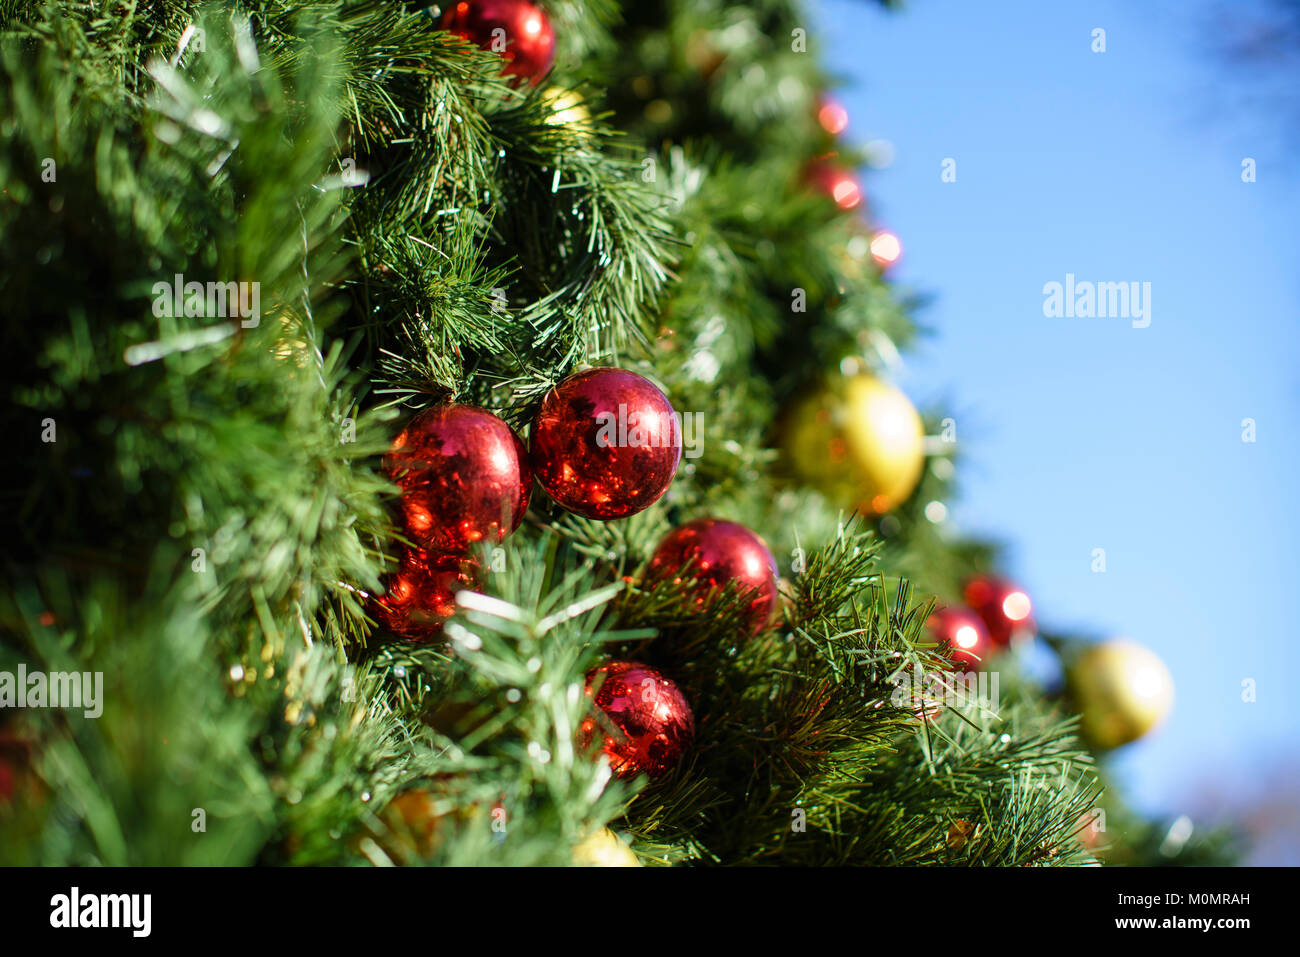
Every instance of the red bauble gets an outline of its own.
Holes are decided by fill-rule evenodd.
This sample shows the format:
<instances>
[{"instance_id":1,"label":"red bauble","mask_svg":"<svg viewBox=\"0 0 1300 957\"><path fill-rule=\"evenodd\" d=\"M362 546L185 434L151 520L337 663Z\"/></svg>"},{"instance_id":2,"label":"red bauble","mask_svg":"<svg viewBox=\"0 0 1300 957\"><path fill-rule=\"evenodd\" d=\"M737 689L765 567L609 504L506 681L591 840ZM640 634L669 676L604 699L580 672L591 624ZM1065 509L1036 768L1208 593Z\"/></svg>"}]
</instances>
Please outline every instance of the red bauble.
<instances>
[{"instance_id":1,"label":"red bauble","mask_svg":"<svg viewBox=\"0 0 1300 957\"><path fill-rule=\"evenodd\" d=\"M936 610L926 624L937 640L948 642L947 655L959 671L977 670L989 660L994 648L986 627L978 615L966 608L956 607L943 607Z\"/></svg>"},{"instance_id":2,"label":"red bauble","mask_svg":"<svg viewBox=\"0 0 1300 957\"><path fill-rule=\"evenodd\" d=\"M807 182L816 190L823 193L833 200L840 209L847 211L859 207L863 201L863 194L861 184L854 173L837 162L833 156L819 158L809 165L805 174Z\"/></svg>"},{"instance_id":3,"label":"red bauble","mask_svg":"<svg viewBox=\"0 0 1300 957\"><path fill-rule=\"evenodd\" d=\"M990 576L981 576L970 580L963 591L967 605L978 614L988 629L989 637L995 645L1004 646L1010 643L1013 637L1022 632L1032 633L1035 628L1032 617L1032 605L1026 593L1008 581Z\"/></svg>"},{"instance_id":4,"label":"red bauble","mask_svg":"<svg viewBox=\"0 0 1300 957\"><path fill-rule=\"evenodd\" d=\"M616 775L627 779L643 772L653 778L665 774L677 765L694 740L694 720L690 706L676 685L654 668L633 662L612 662L594 668L586 677L586 691L613 726L613 733L603 728L596 717L585 718L581 726L581 739L586 745L598 731L603 735L602 749Z\"/></svg>"},{"instance_id":5,"label":"red bauble","mask_svg":"<svg viewBox=\"0 0 1300 957\"><path fill-rule=\"evenodd\" d=\"M652 382L636 374L615 368L596 368L567 377L546 395L532 429L532 464L541 485L565 509L593 519L608 520L621 518L640 512L658 500L671 484L681 457L681 434L671 402Z\"/></svg>"},{"instance_id":6,"label":"red bauble","mask_svg":"<svg viewBox=\"0 0 1300 957\"><path fill-rule=\"evenodd\" d=\"M399 567L385 582L386 593L375 598L372 605L375 615L387 629L400 636L416 642L431 642L441 637L443 625L455 612L455 596L458 591L476 588L473 562L460 555L441 555L414 548L403 553Z\"/></svg>"},{"instance_id":7,"label":"red bauble","mask_svg":"<svg viewBox=\"0 0 1300 957\"><path fill-rule=\"evenodd\" d=\"M548 18L541 8L524 0L461 0L450 5L443 17L442 28L483 48L497 51L508 61L502 73L523 78L535 86L553 65L555 50L555 35Z\"/></svg>"},{"instance_id":8,"label":"red bauble","mask_svg":"<svg viewBox=\"0 0 1300 957\"><path fill-rule=\"evenodd\" d=\"M819 124L825 131L833 136L838 135L846 129L849 121L847 110L836 98L825 96L818 101L817 119Z\"/></svg>"},{"instance_id":9,"label":"red bauble","mask_svg":"<svg viewBox=\"0 0 1300 957\"><path fill-rule=\"evenodd\" d=\"M441 552L462 552L477 541L498 542L519 526L527 509L532 479L525 448L506 423L486 410L464 405L449 404L432 407L414 417L396 438L387 463L390 475L403 491L401 502L407 530L420 546Z\"/></svg>"},{"instance_id":10,"label":"red bauble","mask_svg":"<svg viewBox=\"0 0 1300 957\"><path fill-rule=\"evenodd\" d=\"M692 521L670 532L657 547L647 571L647 579L681 581L683 576L698 581L694 601L697 609L706 610L711 592L735 581L745 593L752 590L748 619L752 634L761 633L769 624L778 595L777 586L778 569L771 552L760 537L744 526L733 522L705 518Z\"/></svg>"}]
</instances>

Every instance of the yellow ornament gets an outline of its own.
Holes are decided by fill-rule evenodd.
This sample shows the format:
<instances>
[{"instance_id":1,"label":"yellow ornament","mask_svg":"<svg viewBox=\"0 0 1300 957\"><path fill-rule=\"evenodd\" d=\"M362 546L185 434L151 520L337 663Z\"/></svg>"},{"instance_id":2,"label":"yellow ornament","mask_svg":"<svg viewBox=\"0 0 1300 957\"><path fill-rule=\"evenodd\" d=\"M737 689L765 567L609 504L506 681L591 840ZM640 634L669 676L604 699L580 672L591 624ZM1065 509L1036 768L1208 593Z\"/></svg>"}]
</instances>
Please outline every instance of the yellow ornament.
<instances>
[{"instance_id":1,"label":"yellow ornament","mask_svg":"<svg viewBox=\"0 0 1300 957\"><path fill-rule=\"evenodd\" d=\"M785 441L789 458L800 478L823 491L832 500L845 507L876 514L888 512L906 500L920 480L924 466L924 426L918 412L903 392L869 375L853 375L811 395L793 409Z\"/></svg>"},{"instance_id":2,"label":"yellow ornament","mask_svg":"<svg viewBox=\"0 0 1300 957\"><path fill-rule=\"evenodd\" d=\"M585 101L577 92L557 87L550 87L542 93L542 98L550 108L550 112L546 119L547 123L558 126L575 126L581 128L590 127L591 116Z\"/></svg>"},{"instance_id":3,"label":"yellow ornament","mask_svg":"<svg viewBox=\"0 0 1300 957\"><path fill-rule=\"evenodd\" d=\"M1172 709L1174 697L1173 679L1164 662L1149 649L1128 640L1118 639L1093 646L1084 651L1071 667L1068 678L1071 693L1081 714L1081 734L1090 744L1101 749L1115 748L1142 737L1162 721Z\"/></svg>"},{"instance_id":4,"label":"yellow ornament","mask_svg":"<svg viewBox=\"0 0 1300 957\"><path fill-rule=\"evenodd\" d=\"M299 367L305 367L312 358L313 348L304 327L303 320L297 314L286 311L278 315L279 334L271 344L271 352L277 359L290 362Z\"/></svg>"},{"instance_id":5,"label":"yellow ornament","mask_svg":"<svg viewBox=\"0 0 1300 957\"><path fill-rule=\"evenodd\" d=\"M573 848L573 862L574 866L597 867L639 867L640 863L635 854L610 828L600 828Z\"/></svg>"}]
</instances>

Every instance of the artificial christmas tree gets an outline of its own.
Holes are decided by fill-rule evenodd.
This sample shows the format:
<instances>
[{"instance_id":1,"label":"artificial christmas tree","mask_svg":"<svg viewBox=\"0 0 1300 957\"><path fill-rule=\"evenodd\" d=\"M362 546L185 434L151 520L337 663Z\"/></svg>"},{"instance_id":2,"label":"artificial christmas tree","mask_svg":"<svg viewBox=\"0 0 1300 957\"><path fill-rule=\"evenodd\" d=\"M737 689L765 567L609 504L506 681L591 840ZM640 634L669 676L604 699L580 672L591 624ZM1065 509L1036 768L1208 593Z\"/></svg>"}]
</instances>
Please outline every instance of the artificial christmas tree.
<instances>
[{"instance_id":1,"label":"artificial christmas tree","mask_svg":"<svg viewBox=\"0 0 1300 957\"><path fill-rule=\"evenodd\" d=\"M935 711L913 674L953 676L926 621L993 561L989 547L937 537L922 509L949 492L952 461L925 454L923 420L903 398L882 437L870 411L848 423L849 499L785 473L780 420L833 369L871 366L915 335L906 299L864 262L891 252L866 245L852 148L831 144L857 196L807 189L808 174L846 123L826 113L820 61L789 39L805 21L796 2L464 3L438 10L375 0L244 4L0 4L0 289L5 297L6 434L16 438L1 509L10 555L0 607L0 670L103 673L112 691L95 721L76 710L4 712L24 746L20 779L5 751L0 851L5 862L87 864L567 864L599 861L720 864L1077 864L1103 853L1077 836L1099 790L1073 717L1040 686L1007 678L998 702L965 697ZM742 563L715 579L703 548L651 557L665 536L706 514L748 533ZM199 809L206 827L177 843Z\"/></svg>"}]
</instances>

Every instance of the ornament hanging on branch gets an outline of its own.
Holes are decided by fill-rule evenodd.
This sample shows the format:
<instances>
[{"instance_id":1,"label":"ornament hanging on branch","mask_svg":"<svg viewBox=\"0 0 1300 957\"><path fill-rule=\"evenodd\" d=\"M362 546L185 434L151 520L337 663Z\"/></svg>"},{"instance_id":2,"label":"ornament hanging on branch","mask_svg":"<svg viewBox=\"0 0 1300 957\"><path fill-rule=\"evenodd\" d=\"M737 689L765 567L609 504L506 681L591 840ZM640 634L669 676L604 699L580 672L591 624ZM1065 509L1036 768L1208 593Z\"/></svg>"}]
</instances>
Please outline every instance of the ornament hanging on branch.
<instances>
[{"instance_id":1,"label":"ornament hanging on branch","mask_svg":"<svg viewBox=\"0 0 1300 957\"><path fill-rule=\"evenodd\" d=\"M1154 652L1132 641L1117 639L1089 647L1079 655L1067 671L1067 682L1071 698L1081 715L1080 732L1091 746L1101 749L1116 748L1144 736L1163 721L1172 709L1174 697L1173 679L1166 665Z\"/></svg>"},{"instance_id":2,"label":"ornament hanging on branch","mask_svg":"<svg viewBox=\"0 0 1300 957\"><path fill-rule=\"evenodd\" d=\"M413 788L399 794L390 801L380 817L383 827L378 835L381 848L392 858L400 862L413 858L428 858L435 852L442 841L446 808L441 806L431 791L421 788Z\"/></svg>"},{"instance_id":3,"label":"ornament hanging on branch","mask_svg":"<svg viewBox=\"0 0 1300 957\"><path fill-rule=\"evenodd\" d=\"M594 832L574 847L572 853L573 866L592 867L637 867L641 866L634 852L612 831L606 827Z\"/></svg>"},{"instance_id":4,"label":"ornament hanging on branch","mask_svg":"<svg viewBox=\"0 0 1300 957\"><path fill-rule=\"evenodd\" d=\"M849 121L849 117L847 111L841 102L835 98L827 95L821 97L818 102L817 115L818 122L824 131L832 136L837 136L847 128Z\"/></svg>"},{"instance_id":5,"label":"ornament hanging on branch","mask_svg":"<svg viewBox=\"0 0 1300 957\"><path fill-rule=\"evenodd\" d=\"M605 718L590 715L581 724L581 739L585 747L598 733L602 740L601 748L615 774L621 778L629 778L643 773L652 778L660 777L675 768L694 741L694 720L691 708L675 683L653 668L634 662L610 662L592 669L586 677L586 691Z\"/></svg>"},{"instance_id":6,"label":"ornament hanging on branch","mask_svg":"<svg viewBox=\"0 0 1300 957\"><path fill-rule=\"evenodd\" d=\"M758 635L769 626L778 598L777 582L778 570L771 552L759 536L744 526L734 522L703 518L689 522L669 533L658 546L647 569L646 580L680 582L684 579L696 581L692 599L695 610L707 612L714 593L734 581L744 592L753 592L746 616L749 633Z\"/></svg>"},{"instance_id":7,"label":"ornament hanging on branch","mask_svg":"<svg viewBox=\"0 0 1300 957\"><path fill-rule=\"evenodd\" d=\"M601 520L620 519L644 510L660 498L671 484L680 460L682 446L680 429L670 401L653 383L637 374L616 368L596 368L568 376L545 396L532 428L532 463L540 484L561 507L586 517Z\"/></svg>"},{"instance_id":8,"label":"ornament hanging on branch","mask_svg":"<svg viewBox=\"0 0 1300 957\"><path fill-rule=\"evenodd\" d=\"M550 87L541 94L550 111L545 120L549 125L564 127L573 127L582 130L590 127L592 118L586 102L578 92L557 87Z\"/></svg>"},{"instance_id":9,"label":"ornament hanging on branch","mask_svg":"<svg viewBox=\"0 0 1300 957\"><path fill-rule=\"evenodd\" d=\"M991 576L978 576L967 583L964 590L964 597L967 604L982 620L994 645L1005 646L1024 637L1032 636L1035 626L1032 616L1032 604L1027 594L1017 586L1007 580Z\"/></svg>"},{"instance_id":10,"label":"ornament hanging on branch","mask_svg":"<svg viewBox=\"0 0 1300 957\"><path fill-rule=\"evenodd\" d=\"M833 200L840 209L846 211L858 208L863 202L863 193L861 183L853 171L844 166L835 158L835 153L813 161L806 169L805 178L809 186Z\"/></svg>"},{"instance_id":11,"label":"ornament hanging on branch","mask_svg":"<svg viewBox=\"0 0 1300 957\"><path fill-rule=\"evenodd\" d=\"M462 0L448 4L441 23L444 29L476 45L500 54L507 62L502 72L536 85L553 65L555 49L554 31L546 14L540 7L525 0Z\"/></svg>"},{"instance_id":12,"label":"ornament hanging on branch","mask_svg":"<svg viewBox=\"0 0 1300 957\"><path fill-rule=\"evenodd\" d=\"M389 474L402 491L401 506L408 532L424 549L462 553L477 541L499 542L519 526L527 509L532 480L526 450L507 424L488 411L468 405L447 404L433 407L416 415L394 441L387 463Z\"/></svg>"},{"instance_id":13,"label":"ornament hanging on branch","mask_svg":"<svg viewBox=\"0 0 1300 957\"><path fill-rule=\"evenodd\" d=\"M785 427L785 447L790 465L798 478L817 488L836 504L870 514L885 514L909 498L922 476L925 458L923 423L914 406L902 392L865 373L836 381L793 406Z\"/></svg>"},{"instance_id":14,"label":"ornament hanging on branch","mask_svg":"<svg viewBox=\"0 0 1300 957\"><path fill-rule=\"evenodd\" d=\"M978 670L985 666L995 649L985 625L978 615L966 608L948 606L936 609L926 623L936 640L947 642L947 656L958 671Z\"/></svg>"},{"instance_id":15,"label":"ornament hanging on branch","mask_svg":"<svg viewBox=\"0 0 1300 957\"><path fill-rule=\"evenodd\" d=\"M477 588L473 562L463 555L432 553L418 548L403 551L398 569L386 581L386 593L375 598L373 604L375 615L388 630L404 638L419 643L433 642L441 637L444 623L455 613L455 595L461 590Z\"/></svg>"}]
</instances>

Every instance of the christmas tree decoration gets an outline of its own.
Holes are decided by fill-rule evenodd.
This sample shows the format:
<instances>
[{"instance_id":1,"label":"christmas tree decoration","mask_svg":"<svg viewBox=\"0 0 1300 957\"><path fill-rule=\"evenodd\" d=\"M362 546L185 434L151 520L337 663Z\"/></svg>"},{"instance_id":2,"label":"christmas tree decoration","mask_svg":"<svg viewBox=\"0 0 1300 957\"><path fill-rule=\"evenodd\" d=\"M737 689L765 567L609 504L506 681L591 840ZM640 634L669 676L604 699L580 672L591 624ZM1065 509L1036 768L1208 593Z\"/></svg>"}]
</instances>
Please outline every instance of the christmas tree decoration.
<instances>
[{"instance_id":1,"label":"christmas tree decoration","mask_svg":"<svg viewBox=\"0 0 1300 957\"><path fill-rule=\"evenodd\" d=\"M852 77L863 43L829 44L797 0L646 3L561 0L347 1L257 0L231 20L196 3L0 3L0 328L11 467L0 473L5 570L0 579L0 866L199 867L230 886L247 881L237 867L636 866L1071 866L1097 859L1073 836L1080 815L1120 782L1084 748L1065 675L1083 647L1063 633L1004 650L961 596L966 577L993 568L998 545L952 527L960 475L906 396L863 372L900 369L919 334L916 297L890 278L909 269L872 216L869 172L915 131L855 129L874 108L857 90L896 100L910 124L938 102L916 86L961 86L962 76L909 53L905 70ZM374 951L402 947L390 931L410 925L425 946L485 928L453 896L402 885L368 900L346 894ZM1224 864L1234 844L1185 819L1151 826L1119 796L1105 842L1113 864ZM1141 732L1150 716L1122 696L1127 672L1084 657L1073 678L1089 736L1107 746ZM304 950L358 919L323 914L309 884L278 872L271 925ZM1224 593L1281 594L1240 562L1216 562L1216 530L1207 526L1186 566ZM1057 901L1015 900L1011 946L1078 923ZM628 896L671 947L696 937L672 919L680 894ZM231 886L198 900L197 927L269 902ZM1172 371L1173 391L1222 393L1217 409L1278 419L1205 377ZM891 38L946 52L963 19L934 17ZM1066 382L1080 358L1057 350L1022 356L1018 365ZM1060 175L1038 206L1055 212L1100 184ZM1166 250L1156 216L1102 224ZM942 182L981 158L952 144L932 156ZM1028 19L987 4L979 18L1008 38ZM953 897L914 898L913 917L935 926ZM1243 619L1231 640L1261 648L1280 641ZM945 190L928 175L883 178L880 188ZM1191 757L1213 768L1229 743L1213 733ZM405 921L400 906L428 898L434 919ZM845 909L819 900L814 927L842 921ZM827 76L855 87L850 121ZM488 903L513 909L539 896L530 887ZM272 933L236 938L275 947ZM1062 404L1040 389L1024 401Z\"/></svg>"},{"instance_id":2,"label":"christmas tree decoration","mask_svg":"<svg viewBox=\"0 0 1300 957\"><path fill-rule=\"evenodd\" d=\"M996 646L1007 646L1014 639L1032 635L1036 627L1032 618L1032 604L1026 593L1017 586L1006 580L990 576L978 576L967 583L964 589L965 602L984 622L991 640Z\"/></svg>"},{"instance_id":3,"label":"christmas tree decoration","mask_svg":"<svg viewBox=\"0 0 1300 957\"><path fill-rule=\"evenodd\" d=\"M778 570L771 552L759 536L744 526L733 522L702 517L671 531L661 542L654 553L646 573L647 580L697 581L692 604L698 610L707 612L711 595L734 581L744 593L753 592L747 616L751 634L761 633L769 624L778 599L777 583Z\"/></svg>"},{"instance_id":4,"label":"christmas tree decoration","mask_svg":"<svg viewBox=\"0 0 1300 957\"><path fill-rule=\"evenodd\" d=\"M278 359L283 360L300 368L305 367L313 360L313 349L302 320L296 313L284 312L275 317L280 332L271 345L271 353Z\"/></svg>"},{"instance_id":5,"label":"christmas tree decoration","mask_svg":"<svg viewBox=\"0 0 1300 957\"><path fill-rule=\"evenodd\" d=\"M602 828L590 835L574 847L572 858L574 866L589 867L640 867L640 862L633 851L610 828Z\"/></svg>"},{"instance_id":6,"label":"christmas tree decoration","mask_svg":"<svg viewBox=\"0 0 1300 957\"><path fill-rule=\"evenodd\" d=\"M518 77L536 85L553 65L555 50L555 34L546 13L538 6L525 0L460 0L449 5L443 17L442 27L469 42L501 54L507 62L502 72L507 75Z\"/></svg>"},{"instance_id":7,"label":"christmas tree decoration","mask_svg":"<svg viewBox=\"0 0 1300 957\"><path fill-rule=\"evenodd\" d=\"M871 238L869 247L872 260L882 269L887 269L896 264L901 257L903 252L901 241L897 235L887 230L879 230Z\"/></svg>"},{"instance_id":8,"label":"christmas tree decoration","mask_svg":"<svg viewBox=\"0 0 1300 957\"><path fill-rule=\"evenodd\" d=\"M381 835L381 845L389 856L403 862L412 857L428 858L435 852L442 838L440 827L446 808L440 808L432 792L423 788L411 788L395 796L386 807L381 817L386 830Z\"/></svg>"},{"instance_id":9,"label":"christmas tree decoration","mask_svg":"<svg viewBox=\"0 0 1300 957\"><path fill-rule=\"evenodd\" d=\"M1142 737L1161 723L1172 710L1174 699L1173 679L1166 665L1156 654L1140 644L1125 639L1116 639L1088 647L1070 666L1067 673L1067 685L1072 699L1081 716L1080 731L1085 740L1098 749L1114 749Z\"/></svg>"},{"instance_id":10,"label":"christmas tree decoration","mask_svg":"<svg viewBox=\"0 0 1300 957\"><path fill-rule=\"evenodd\" d=\"M838 505L877 515L887 513L907 499L920 481L925 461L923 423L914 406L901 391L865 373L839 380L796 404L788 417L785 432L786 455L797 477L819 489Z\"/></svg>"},{"instance_id":11,"label":"christmas tree decoration","mask_svg":"<svg viewBox=\"0 0 1300 957\"><path fill-rule=\"evenodd\" d=\"M615 368L596 368L568 376L545 396L532 428L532 463L540 484L561 507L586 517L601 520L620 519L641 511L660 499L671 483L682 455L681 433L674 410L664 393L641 375Z\"/></svg>"},{"instance_id":12,"label":"christmas tree decoration","mask_svg":"<svg viewBox=\"0 0 1300 957\"><path fill-rule=\"evenodd\" d=\"M817 117L819 125L831 136L839 135L847 128L849 120L847 110L838 100L828 96L820 99L818 106Z\"/></svg>"},{"instance_id":13,"label":"christmas tree decoration","mask_svg":"<svg viewBox=\"0 0 1300 957\"><path fill-rule=\"evenodd\" d=\"M959 671L978 670L985 666L995 649L985 625L978 615L966 608L949 606L937 608L926 623L936 640L946 642L948 646L947 655Z\"/></svg>"},{"instance_id":14,"label":"christmas tree decoration","mask_svg":"<svg viewBox=\"0 0 1300 957\"><path fill-rule=\"evenodd\" d=\"M550 87L541 96L550 108L550 112L546 118L547 123L556 126L588 126L591 121L591 115L584 99L577 92L557 87Z\"/></svg>"},{"instance_id":15,"label":"christmas tree decoration","mask_svg":"<svg viewBox=\"0 0 1300 957\"><path fill-rule=\"evenodd\" d=\"M624 779L644 773L652 778L661 777L675 768L694 741L694 720L691 708L675 683L653 668L634 662L610 662L592 669L586 676L586 691L604 717L589 716L581 724L581 740L585 746L599 733L602 740L601 748L615 774Z\"/></svg>"},{"instance_id":16,"label":"christmas tree decoration","mask_svg":"<svg viewBox=\"0 0 1300 957\"><path fill-rule=\"evenodd\" d=\"M468 405L448 404L431 407L413 418L394 441L386 464L391 478L402 489L401 506L407 531L423 548L445 552L462 552L477 541L499 542L519 526L527 509L532 480L526 449L506 423L488 411Z\"/></svg>"},{"instance_id":17,"label":"christmas tree decoration","mask_svg":"<svg viewBox=\"0 0 1300 957\"><path fill-rule=\"evenodd\" d=\"M860 181L854 173L836 161L832 155L814 160L807 168L805 175L807 183L813 188L829 197L844 211L854 210L863 203L863 193Z\"/></svg>"},{"instance_id":18,"label":"christmas tree decoration","mask_svg":"<svg viewBox=\"0 0 1300 957\"><path fill-rule=\"evenodd\" d=\"M443 625L456 611L455 595L458 591L477 588L473 562L463 555L430 552L422 549L411 549L403 551L398 570L386 579L386 593L375 597L372 604L375 615L387 630L416 643L433 642L441 637Z\"/></svg>"}]
</instances>

